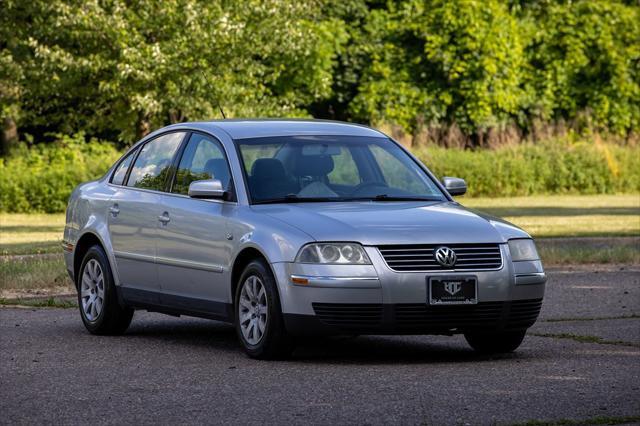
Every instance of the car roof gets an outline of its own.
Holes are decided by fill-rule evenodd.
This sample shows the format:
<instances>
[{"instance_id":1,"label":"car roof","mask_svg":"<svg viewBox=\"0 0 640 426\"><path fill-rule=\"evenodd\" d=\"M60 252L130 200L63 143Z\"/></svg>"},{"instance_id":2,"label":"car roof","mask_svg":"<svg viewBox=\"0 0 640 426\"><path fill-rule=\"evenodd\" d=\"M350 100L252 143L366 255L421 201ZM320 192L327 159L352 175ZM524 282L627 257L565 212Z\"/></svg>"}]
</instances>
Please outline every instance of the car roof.
<instances>
[{"instance_id":1,"label":"car roof","mask_svg":"<svg viewBox=\"0 0 640 426\"><path fill-rule=\"evenodd\" d=\"M353 136L386 137L383 133L363 125L335 121L300 119L228 119L226 120L216 120L201 122L182 123L174 126L179 127L188 126L192 128L207 131L223 130L234 139L258 138L263 137L303 135L338 135Z\"/></svg>"}]
</instances>

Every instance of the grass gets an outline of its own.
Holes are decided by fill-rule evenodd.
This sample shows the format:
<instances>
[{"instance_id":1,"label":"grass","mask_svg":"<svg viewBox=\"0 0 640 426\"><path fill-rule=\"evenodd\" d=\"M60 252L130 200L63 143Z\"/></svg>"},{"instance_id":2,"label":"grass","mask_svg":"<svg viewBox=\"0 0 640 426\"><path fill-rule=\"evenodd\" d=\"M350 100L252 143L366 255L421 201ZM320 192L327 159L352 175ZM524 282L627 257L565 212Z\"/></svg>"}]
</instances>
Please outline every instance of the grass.
<instances>
[{"instance_id":1,"label":"grass","mask_svg":"<svg viewBox=\"0 0 640 426\"><path fill-rule=\"evenodd\" d=\"M75 299L51 297L44 299L26 299L22 298L12 299L8 299L0 298L0 306L10 306L31 307L44 308L48 307L53 308L75 308L78 306Z\"/></svg>"},{"instance_id":2,"label":"grass","mask_svg":"<svg viewBox=\"0 0 640 426\"><path fill-rule=\"evenodd\" d=\"M458 198L459 202L467 207L475 209L500 217L521 227L535 237L602 237L625 236L640 236L640 194L628 195L602 195L584 196L560 195L502 198Z\"/></svg>"},{"instance_id":3,"label":"grass","mask_svg":"<svg viewBox=\"0 0 640 426\"><path fill-rule=\"evenodd\" d=\"M567 339L582 343L589 343L602 344L622 346L640 347L640 344L618 340L614 341L603 339L597 336L585 335L579 335L567 333L529 333L533 336L562 339Z\"/></svg>"},{"instance_id":4,"label":"grass","mask_svg":"<svg viewBox=\"0 0 640 426\"><path fill-rule=\"evenodd\" d=\"M52 254L37 256L22 256L18 257L10 256L0 256L0 291L5 290L13 289L28 293L44 288L58 287L72 289L72 283L66 271L62 254Z\"/></svg>"},{"instance_id":5,"label":"grass","mask_svg":"<svg viewBox=\"0 0 640 426\"><path fill-rule=\"evenodd\" d=\"M563 318L543 319L538 321L547 322L568 322L591 321L609 320L630 319L640 319L640 315L630 314L631 315L613 316L606 316L590 317L586 318L582 317L574 318Z\"/></svg>"},{"instance_id":6,"label":"grass","mask_svg":"<svg viewBox=\"0 0 640 426\"><path fill-rule=\"evenodd\" d=\"M607 238L545 238L536 240L537 249L546 266L555 266L571 264L640 264L640 237L615 237Z\"/></svg>"},{"instance_id":7,"label":"grass","mask_svg":"<svg viewBox=\"0 0 640 426\"><path fill-rule=\"evenodd\" d=\"M576 420L574 419L564 419L549 421L534 420L523 423L514 424L513 426L581 426L604 425L611 425L634 424L640 422L640 416L610 417L612 416L598 416L592 418Z\"/></svg>"},{"instance_id":8,"label":"grass","mask_svg":"<svg viewBox=\"0 0 640 426\"><path fill-rule=\"evenodd\" d=\"M568 196L541 196L506 198L459 198L464 205L501 217L523 228L538 238L537 245L545 265L559 265L597 263L614 263L640 264L640 195L632 195ZM40 289L57 287L71 290L72 286L65 269L60 245L64 223L64 214L11 214L1 213L0 218L0 293L10 290L32 293Z\"/></svg>"},{"instance_id":9,"label":"grass","mask_svg":"<svg viewBox=\"0 0 640 426\"><path fill-rule=\"evenodd\" d=\"M60 244L64 227L65 214L14 214L0 213L0 255L19 255L26 254L61 253Z\"/></svg>"}]
</instances>

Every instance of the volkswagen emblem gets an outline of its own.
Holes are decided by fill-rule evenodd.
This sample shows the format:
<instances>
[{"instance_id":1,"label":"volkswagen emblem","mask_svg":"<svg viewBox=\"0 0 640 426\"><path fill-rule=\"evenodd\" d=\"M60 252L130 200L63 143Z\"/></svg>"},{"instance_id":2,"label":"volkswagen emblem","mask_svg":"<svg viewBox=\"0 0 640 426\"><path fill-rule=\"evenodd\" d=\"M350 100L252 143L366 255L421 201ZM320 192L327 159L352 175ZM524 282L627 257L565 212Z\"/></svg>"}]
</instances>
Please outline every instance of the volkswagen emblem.
<instances>
[{"instance_id":1,"label":"volkswagen emblem","mask_svg":"<svg viewBox=\"0 0 640 426\"><path fill-rule=\"evenodd\" d=\"M446 267L452 267L455 265L457 258L455 252L451 249L447 247L440 247L436 249L434 256L436 260L441 266Z\"/></svg>"}]
</instances>

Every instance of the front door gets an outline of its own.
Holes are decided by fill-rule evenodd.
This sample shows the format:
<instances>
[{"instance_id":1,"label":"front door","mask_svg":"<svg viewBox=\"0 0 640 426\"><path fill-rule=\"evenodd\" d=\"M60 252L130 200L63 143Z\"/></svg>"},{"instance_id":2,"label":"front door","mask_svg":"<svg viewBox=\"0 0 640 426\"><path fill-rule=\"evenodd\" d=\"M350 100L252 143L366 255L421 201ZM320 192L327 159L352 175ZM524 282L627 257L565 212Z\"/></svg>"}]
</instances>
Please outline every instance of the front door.
<instances>
[{"instance_id":1,"label":"front door","mask_svg":"<svg viewBox=\"0 0 640 426\"><path fill-rule=\"evenodd\" d=\"M231 178L226 157L220 143L213 137L197 133L192 133L181 157L171 189L171 193L162 196L162 213L169 220L159 226L157 250L157 261L160 284L163 295L163 304L178 310L195 311L202 315L217 318L226 318L230 302L228 298L228 286L222 273L230 265L231 241L227 239L227 217L235 207L235 202L193 199L188 197L188 187L192 181L206 179L219 179L227 191L231 185Z\"/></svg>"}]
</instances>

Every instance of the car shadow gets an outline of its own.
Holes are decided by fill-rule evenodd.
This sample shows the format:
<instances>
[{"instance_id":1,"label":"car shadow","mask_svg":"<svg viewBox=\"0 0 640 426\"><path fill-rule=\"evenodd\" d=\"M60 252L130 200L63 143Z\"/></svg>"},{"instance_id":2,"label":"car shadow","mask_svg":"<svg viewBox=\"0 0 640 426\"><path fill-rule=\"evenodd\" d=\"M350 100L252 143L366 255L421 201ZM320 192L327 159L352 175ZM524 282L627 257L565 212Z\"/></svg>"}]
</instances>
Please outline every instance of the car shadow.
<instances>
[{"instance_id":1,"label":"car shadow","mask_svg":"<svg viewBox=\"0 0 640 426\"><path fill-rule=\"evenodd\" d=\"M322 364L364 364L425 363L459 363L491 361L501 359L516 359L521 360L529 358L527 352L521 351L507 354L489 355L478 354L468 347L460 337L414 336L367 336L353 337L340 336L332 337L309 337L296 340L296 347L288 362ZM237 352L238 356L244 356L232 325L215 321L191 319L155 319L151 321L134 321L126 336L159 341L173 345L202 350Z\"/></svg>"},{"instance_id":2,"label":"car shadow","mask_svg":"<svg viewBox=\"0 0 640 426\"><path fill-rule=\"evenodd\" d=\"M434 336L377 336L342 337L324 337L314 341L307 339L301 341L293 354L292 359L299 362L312 363L339 364L388 364L401 363L405 364L456 363L491 361L499 359L523 359L527 358L526 354L516 352L507 354L489 355L480 354L474 351L458 338L449 337L450 342Z\"/></svg>"},{"instance_id":3,"label":"car shadow","mask_svg":"<svg viewBox=\"0 0 640 426\"><path fill-rule=\"evenodd\" d=\"M235 330L232 325L216 321L193 319L165 319L161 317L152 321L142 320L136 321L134 316L134 321L125 336L151 340L188 347L208 348L230 352L240 352Z\"/></svg>"}]
</instances>

